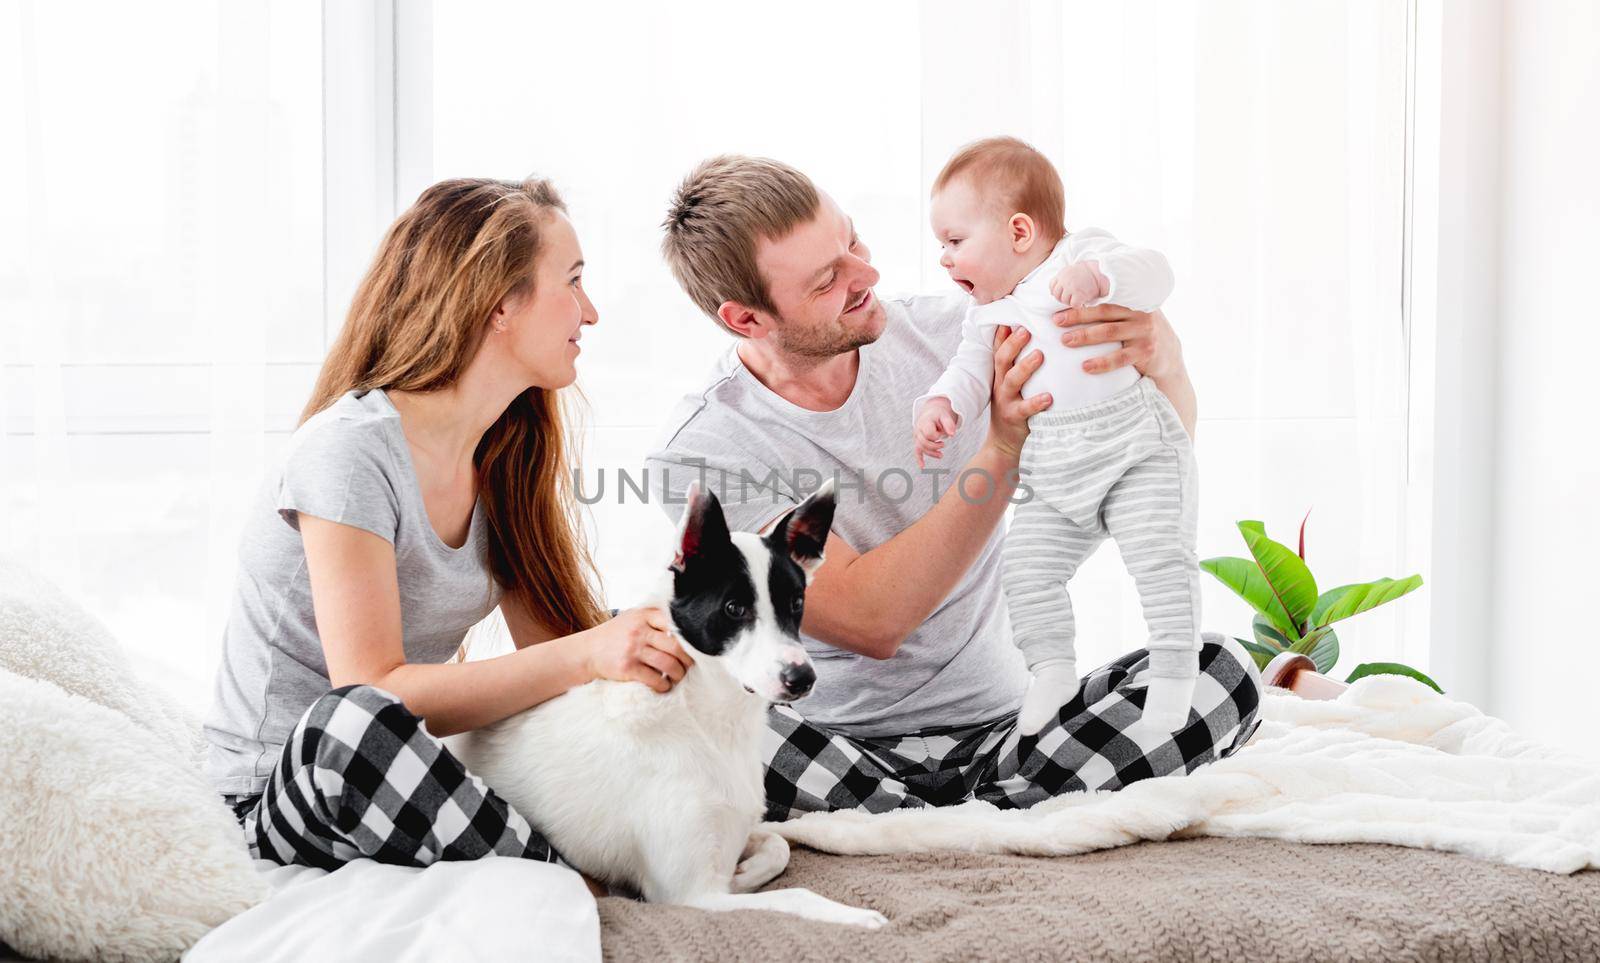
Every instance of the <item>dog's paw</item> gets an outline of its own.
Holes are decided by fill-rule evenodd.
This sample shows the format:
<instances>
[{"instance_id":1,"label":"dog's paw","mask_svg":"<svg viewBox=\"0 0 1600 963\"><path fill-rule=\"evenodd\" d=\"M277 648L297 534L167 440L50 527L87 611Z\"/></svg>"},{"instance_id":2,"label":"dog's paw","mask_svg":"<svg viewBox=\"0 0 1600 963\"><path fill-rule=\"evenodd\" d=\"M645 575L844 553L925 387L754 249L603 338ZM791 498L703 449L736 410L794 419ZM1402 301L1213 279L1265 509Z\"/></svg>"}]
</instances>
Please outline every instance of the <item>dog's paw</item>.
<instances>
[{"instance_id":1,"label":"dog's paw","mask_svg":"<svg viewBox=\"0 0 1600 963\"><path fill-rule=\"evenodd\" d=\"M868 929L878 929L887 925L889 921L887 917L876 911L864 908L850 907L843 907L851 911L850 916L836 921L844 925L850 925Z\"/></svg>"},{"instance_id":2,"label":"dog's paw","mask_svg":"<svg viewBox=\"0 0 1600 963\"><path fill-rule=\"evenodd\" d=\"M751 833L731 881L730 890L734 893L746 893L756 891L786 870L790 855L789 845L785 839L769 831L757 830Z\"/></svg>"},{"instance_id":3,"label":"dog's paw","mask_svg":"<svg viewBox=\"0 0 1600 963\"><path fill-rule=\"evenodd\" d=\"M889 923L887 917L874 910L842 904L817 895L818 903L809 906L803 915L816 921L878 930Z\"/></svg>"},{"instance_id":4,"label":"dog's paw","mask_svg":"<svg viewBox=\"0 0 1600 963\"><path fill-rule=\"evenodd\" d=\"M770 907L819 922L853 926L869 929L878 929L888 924L888 918L876 911L837 902L807 889L796 888L762 894L771 897L777 897L782 903Z\"/></svg>"}]
</instances>

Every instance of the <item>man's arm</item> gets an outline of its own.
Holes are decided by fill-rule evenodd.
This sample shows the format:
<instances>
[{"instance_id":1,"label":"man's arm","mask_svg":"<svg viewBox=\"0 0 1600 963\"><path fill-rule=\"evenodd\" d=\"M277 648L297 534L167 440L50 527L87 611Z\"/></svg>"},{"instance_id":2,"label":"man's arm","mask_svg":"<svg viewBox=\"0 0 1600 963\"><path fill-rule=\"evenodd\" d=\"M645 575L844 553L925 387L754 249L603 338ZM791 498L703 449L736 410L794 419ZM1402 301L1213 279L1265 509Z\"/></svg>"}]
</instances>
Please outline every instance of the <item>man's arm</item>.
<instances>
[{"instance_id":1,"label":"man's arm","mask_svg":"<svg viewBox=\"0 0 1600 963\"><path fill-rule=\"evenodd\" d=\"M1106 304L1091 307L1063 310L1054 316L1055 324L1066 328L1061 343L1073 347L1120 341L1124 344L1119 350L1084 362L1083 369L1090 373L1103 373L1129 365L1151 378L1172 403L1191 438L1196 434L1197 398L1183 359L1181 343L1161 310L1140 312L1119 305Z\"/></svg>"},{"instance_id":2,"label":"man's arm","mask_svg":"<svg viewBox=\"0 0 1600 963\"><path fill-rule=\"evenodd\" d=\"M1020 452L1027 433L1027 417L1050 406L1047 394L1024 400L1020 388L1044 360L1037 349L1018 361L1028 337L1026 329L997 329L989 433L983 447L954 477L975 469L985 474L970 477L966 499L955 483L926 515L892 538L866 553L858 553L834 534L827 541L824 561L807 590L802 630L826 643L878 659L891 658L900 645L945 599L975 561L1004 513L1016 485Z\"/></svg>"}]
</instances>

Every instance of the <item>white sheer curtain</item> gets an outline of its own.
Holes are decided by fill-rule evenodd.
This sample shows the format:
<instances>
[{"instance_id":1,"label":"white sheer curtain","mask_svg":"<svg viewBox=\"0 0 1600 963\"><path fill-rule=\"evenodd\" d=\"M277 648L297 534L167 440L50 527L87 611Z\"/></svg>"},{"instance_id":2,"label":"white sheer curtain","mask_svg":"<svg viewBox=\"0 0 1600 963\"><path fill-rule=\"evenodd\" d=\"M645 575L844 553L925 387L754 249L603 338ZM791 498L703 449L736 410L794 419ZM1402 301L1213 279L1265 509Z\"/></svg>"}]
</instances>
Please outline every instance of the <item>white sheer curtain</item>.
<instances>
[{"instance_id":1,"label":"white sheer curtain","mask_svg":"<svg viewBox=\"0 0 1600 963\"><path fill-rule=\"evenodd\" d=\"M926 225L926 186L953 148L980 135L1017 133L1053 156L1067 185L1069 227L1097 225L1168 253L1180 279L1170 308L1201 395L1202 556L1244 553L1233 520L1259 517L1287 541L1308 508L1313 567L1329 585L1400 572L1404 470L1404 345L1399 317L1405 87L1405 5L1377 0L1285 4L1263 0L1195 5L1184 2L814 2L801 7L727 2L653 6L625 14L614 4L545 6L478 0L435 8L433 169L436 175L544 173L565 191L589 258L588 285L602 313L579 367L594 413L586 477L635 465L670 403L698 383L726 339L679 292L657 254L661 211L675 183L697 161L724 150L777 156L805 170L854 217L890 292L947 291ZM668 531L658 506L618 502L614 483L594 510L601 562L614 605L632 604L661 564ZM1137 643L1143 630L1135 596L1113 548L1105 548L1075 580L1084 658L1107 659ZM1380 611L1345 633L1346 660L1397 655L1399 621ZM1207 584L1208 626L1248 635L1249 613L1219 587Z\"/></svg>"},{"instance_id":2,"label":"white sheer curtain","mask_svg":"<svg viewBox=\"0 0 1600 963\"><path fill-rule=\"evenodd\" d=\"M1255 517L1289 545L1309 509L1308 558L1325 587L1404 573L1406 349L1401 319L1407 6L1382 0L1281 3L1259 0L1198 4L1136 0L1117 4L1029 2L999 4L984 18L963 17L958 2L923 6L924 62L960 68L924 71L924 184L956 144L1003 129L1027 137L1056 160L1066 185L1069 229L1093 224L1168 253L1179 281L1167 311L1181 335L1200 397L1201 556L1246 554L1233 521ZM1082 643L1107 659L1139 639L1143 630L1133 590L1112 547L1094 557L1076 579ZM1368 658L1401 658L1399 607L1362 617L1341 634L1346 668ZM1206 577L1206 626L1248 637L1249 610ZM934 263L925 231L923 264Z\"/></svg>"},{"instance_id":3,"label":"white sheer curtain","mask_svg":"<svg viewBox=\"0 0 1600 963\"><path fill-rule=\"evenodd\" d=\"M0 128L16 134L0 154L0 180L23 187L0 228L0 551L39 567L102 616L147 672L196 707L206 701L230 588L242 514L266 463L286 438L322 350L320 10L298 2L235 3L190 1L155 5L67 2L0 5Z\"/></svg>"},{"instance_id":4,"label":"white sheer curtain","mask_svg":"<svg viewBox=\"0 0 1600 963\"><path fill-rule=\"evenodd\" d=\"M611 604L633 604L661 565L669 532L658 506L617 502L614 470L636 465L669 405L698 382L726 339L679 292L657 254L662 207L676 182L696 161L724 150L773 155L805 169L851 213L884 274L883 293L947 291L926 226L926 185L953 147L980 135L1014 132L1050 153L1067 183L1069 227L1097 225L1169 253L1180 282L1170 306L1201 395L1202 555L1240 553L1232 520L1256 516L1286 540L1309 507L1313 567L1330 585L1404 571L1404 342L1399 318L1404 160L1405 5L1378 0L1062 3L1038 0L692 5L558 4L465 0L432 7L430 137L422 147L401 137L392 170L446 175L552 176L567 196L590 262L587 277L603 321L586 339L580 381L593 405L586 467L607 470L610 489L592 511ZM324 119L322 10L290 0L245 4L192 0L154 7L71 1L0 6L0 128L17 133L0 157L0 178L24 188L0 226L0 550L37 565L84 599L161 679L192 704L204 704L233 572L240 515L294 424L325 346L324 291L348 280L327 265L366 262L371 232L325 232L324 156L344 120ZM1084 659L1106 659L1138 641L1143 626L1115 550L1104 549L1077 578ZM1349 660L1398 654L1400 622L1381 611L1343 633ZM1241 606L1209 584L1207 625L1243 635L1249 620Z\"/></svg>"},{"instance_id":5,"label":"white sheer curtain","mask_svg":"<svg viewBox=\"0 0 1600 963\"><path fill-rule=\"evenodd\" d=\"M597 555L612 606L635 605L664 563L671 531L660 508L629 496L619 505L616 471L633 473L670 407L706 372L727 337L685 299L659 256L660 224L670 192L694 164L718 152L735 151L781 157L807 171L838 198L874 251L888 287L914 291L922 282L917 239L921 222L921 78L917 4L908 0L867 4L830 2L784 7L721 1L695 4L692 13L673 5L566 4L535 7L510 1L439 5L434 10L433 170L436 178L465 175L519 177L534 172L553 178L568 202L588 259L584 277L600 311L600 324L585 337L579 380L592 404L583 478L592 495L603 473L605 497L592 507Z\"/></svg>"}]
</instances>

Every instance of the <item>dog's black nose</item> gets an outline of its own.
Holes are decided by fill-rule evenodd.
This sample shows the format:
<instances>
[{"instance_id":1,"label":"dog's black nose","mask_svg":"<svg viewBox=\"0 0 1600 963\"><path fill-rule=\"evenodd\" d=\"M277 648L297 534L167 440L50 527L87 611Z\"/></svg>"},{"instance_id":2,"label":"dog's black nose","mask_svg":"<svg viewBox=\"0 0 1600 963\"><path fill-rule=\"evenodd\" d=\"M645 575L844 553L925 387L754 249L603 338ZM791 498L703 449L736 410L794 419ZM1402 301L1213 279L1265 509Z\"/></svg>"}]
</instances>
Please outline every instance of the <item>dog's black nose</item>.
<instances>
[{"instance_id":1,"label":"dog's black nose","mask_svg":"<svg viewBox=\"0 0 1600 963\"><path fill-rule=\"evenodd\" d=\"M779 679L790 699L797 699L807 694L814 684L816 677L815 671L811 664L807 663L786 664L781 671Z\"/></svg>"}]
</instances>

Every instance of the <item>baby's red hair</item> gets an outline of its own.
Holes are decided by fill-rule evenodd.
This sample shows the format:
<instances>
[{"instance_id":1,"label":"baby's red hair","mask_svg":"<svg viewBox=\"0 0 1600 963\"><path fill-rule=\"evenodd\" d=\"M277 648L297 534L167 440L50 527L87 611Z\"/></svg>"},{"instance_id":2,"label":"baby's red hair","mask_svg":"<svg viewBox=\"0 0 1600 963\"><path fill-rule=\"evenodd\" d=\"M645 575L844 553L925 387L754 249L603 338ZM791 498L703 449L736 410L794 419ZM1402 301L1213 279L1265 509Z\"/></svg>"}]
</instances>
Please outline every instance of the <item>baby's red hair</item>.
<instances>
[{"instance_id":1,"label":"baby's red hair","mask_svg":"<svg viewBox=\"0 0 1600 963\"><path fill-rule=\"evenodd\" d=\"M982 192L996 193L1006 216L1020 212L1029 216L1042 239L1053 245L1065 235L1064 218L1064 191L1060 177L1048 158L1030 145L1016 137L1000 136L975 141L959 149L945 165L933 183L932 193L936 194L958 177L970 177L974 186Z\"/></svg>"}]
</instances>

